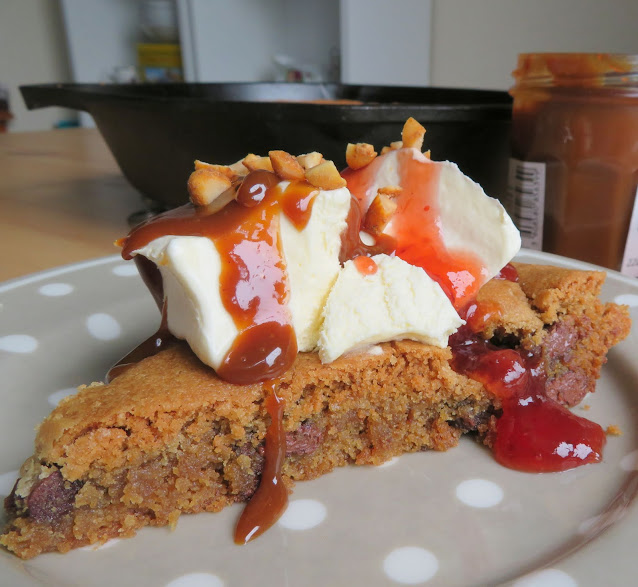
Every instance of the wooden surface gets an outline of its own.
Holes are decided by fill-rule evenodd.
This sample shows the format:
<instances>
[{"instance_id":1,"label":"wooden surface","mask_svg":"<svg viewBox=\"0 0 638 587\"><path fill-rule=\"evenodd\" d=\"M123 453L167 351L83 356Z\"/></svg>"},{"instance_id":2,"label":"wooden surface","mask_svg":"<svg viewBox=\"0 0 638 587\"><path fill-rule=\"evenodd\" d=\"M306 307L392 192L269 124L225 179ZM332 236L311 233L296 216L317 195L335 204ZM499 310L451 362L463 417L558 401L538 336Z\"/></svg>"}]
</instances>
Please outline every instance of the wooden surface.
<instances>
[{"instance_id":1,"label":"wooden surface","mask_svg":"<svg viewBox=\"0 0 638 587\"><path fill-rule=\"evenodd\" d=\"M0 134L0 282L44 269L101 256L119 253L112 241L128 233L127 219L129 215L142 209L141 196L124 178L97 129L63 129L43 132Z\"/></svg>"}]
</instances>

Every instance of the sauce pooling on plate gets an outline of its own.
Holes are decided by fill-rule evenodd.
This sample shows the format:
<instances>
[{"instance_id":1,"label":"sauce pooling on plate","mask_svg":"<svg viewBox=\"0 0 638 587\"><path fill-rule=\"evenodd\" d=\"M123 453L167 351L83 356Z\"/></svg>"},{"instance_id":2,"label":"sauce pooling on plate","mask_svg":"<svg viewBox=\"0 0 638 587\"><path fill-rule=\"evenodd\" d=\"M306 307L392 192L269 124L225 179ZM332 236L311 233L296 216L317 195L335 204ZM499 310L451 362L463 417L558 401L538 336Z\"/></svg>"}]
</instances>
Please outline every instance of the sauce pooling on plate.
<instances>
[{"instance_id":1,"label":"sauce pooling on plate","mask_svg":"<svg viewBox=\"0 0 638 587\"><path fill-rule=\"evenodd\" d=\"M497 304L486 305L477 302L469 304L462 314L467 323L448 339L453 355L451 365L454 370L480 382L500 400L502 412L497 421L489 442L496 460L506 467L527 472L557 472L600 461L606 440L605 433L599 425L575 414L547 396L545 371L539 350L526 351L522 349L500 348L477 335L489 318L500 311ZM517 270L509 264L499 273L499 278L518 282Z\"/></svg>"},{"instance_id":2,"label":"sauce pooling on plate","mask_svg":"<svg viewBox=\"0 0 638 587\"><path fill-rule=\"evenodd\" d=\"M260 484L242 513L236 526L234 539L237 544L245 544L260 535L277 521L286 509L288 498L288 494L282 478L282 468L286 453L286 443L283 422L284 402L276 395L274 382L271 391L265 399L266 409L271 418L271 424L267 427L264 449L264 469L261 476Z\"/></svg>"},{"instance_id":3,"label":"sauce pooling on plate","mask_svg":"<svg viewBox=\"0 0 638 587\"><path fill-rule=\"evenodd\" d=\"M604 430L597 424L578 416L548 397L545 392L545 373L539 356L512 349L499 349L474 334L466 325L449 339L453 354L452 366L455 370L480 382L501 401L502 413L496 423L491 445L495 459L506 467L527 472L557 472L600 461L606 439Z\"/></svg>"}]
</instances>

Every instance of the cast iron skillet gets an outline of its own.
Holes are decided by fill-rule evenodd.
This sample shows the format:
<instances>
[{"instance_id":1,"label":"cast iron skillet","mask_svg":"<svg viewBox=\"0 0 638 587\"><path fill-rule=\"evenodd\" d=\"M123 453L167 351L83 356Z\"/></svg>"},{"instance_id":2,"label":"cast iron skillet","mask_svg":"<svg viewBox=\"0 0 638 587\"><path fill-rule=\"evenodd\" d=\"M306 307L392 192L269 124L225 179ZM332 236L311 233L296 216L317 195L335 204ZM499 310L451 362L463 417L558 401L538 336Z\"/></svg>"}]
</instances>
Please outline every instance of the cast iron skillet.
<instances>
[{"instance_id":1,"label":"cast iron skillet","mask_svg":"<svg viewBox=\"0 0 638 587\"><path fill-rule=\"evenodd\" d=\"M465 173L480 183L489 195L504 198L512 101L506 92L478 90L406 87L358 86L335 84L286 83L257 83L129 85L61 84L22 86L22 95L29 109L58 106L87 111L91 114L126 177L143 194L163 206L175 206L187 201L185 186L195 159L218 163L231 163L251 152L265 155L271 149L282 149L295 154L318 151L341 167L345 167L345 147L348 142L368 142L379 148L399 139L403 123L411 115L427 128L424 149L431 149L433 159L455 161Z\"/></svg>"}]
</instances>

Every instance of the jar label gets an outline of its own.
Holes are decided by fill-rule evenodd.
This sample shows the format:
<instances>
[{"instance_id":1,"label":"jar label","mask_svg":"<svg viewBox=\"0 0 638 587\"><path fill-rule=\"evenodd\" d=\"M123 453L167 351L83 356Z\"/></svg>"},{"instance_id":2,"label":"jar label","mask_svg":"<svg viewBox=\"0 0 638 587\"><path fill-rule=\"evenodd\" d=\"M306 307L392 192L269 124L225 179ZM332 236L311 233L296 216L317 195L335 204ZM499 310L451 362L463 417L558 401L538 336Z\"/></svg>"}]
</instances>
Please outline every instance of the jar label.
<instances>
[{"instance_id":1,"label":"jar label","mask_svg":"<svg viewBox=\"0 0 638 587\"><path fill-rule=\"evenodd\" d=\"M510 214L521 234L522 246L531 249L542 250L543 240L543 228L544 214L546 165L543 163L523 161L510 157L509 162L508 187L508 198L506 205Z\"/></svg>"},{"instance_id":2,"label":"jar label","mask_svg":"<svg viewBox=\"0 0 638 587\"><path fill-rule=\"evenodd\" d=\"M628 232L625 247L621 268L621 273L634 277L638 277L638 187L636 193L634 200L634 204Z\"/></svg>"}]
</instances>

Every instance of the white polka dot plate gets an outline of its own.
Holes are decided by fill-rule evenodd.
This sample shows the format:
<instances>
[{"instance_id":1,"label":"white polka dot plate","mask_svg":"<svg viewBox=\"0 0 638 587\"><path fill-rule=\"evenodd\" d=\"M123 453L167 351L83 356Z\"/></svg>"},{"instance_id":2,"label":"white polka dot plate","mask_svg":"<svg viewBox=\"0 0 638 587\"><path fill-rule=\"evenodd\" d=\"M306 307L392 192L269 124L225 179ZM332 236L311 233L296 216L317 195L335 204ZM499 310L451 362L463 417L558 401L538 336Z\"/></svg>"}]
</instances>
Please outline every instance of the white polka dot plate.
<instances>
[{"instance_id":1,"label":"white polka dot plate","mask_svg":"<svg viewBox=\"0 0 638 587\"><path fill-rule=\"evenodd\" d=\"M0 586L58 585L191 587L380 586L402 585L554 587L636 585L638 530L638 353L638 330L635 326L629 338L612 350L595 394L586 398L586 416L604 426L619 425L623 436L608 438L603 462L558 474L524 474L498 466L489 452L468 438L448 453L419 453L394 459L382 467L348 467L295 487L287 513L265 535L241 548L232 542L232 529L241 507L231 507L218 514L183 515L174 531L163 528L144 529L134 538L81 549L63 555L47 554L26 562L0 550ZM134 270L115 256L40 273L0 285L0 439L0 496L9 493L24 459L32 453L34 427L64 397L73 393L77 385L101 379L108 367L149 334L159 322L158 311ZM610 271L602 297L630 305L633 320L638 321L638 281ZM524 251L518 256L521 261L591 269L589 265L546 254ZM574 410L584 416L583 407Z\"/></svg>"}]
</instances>

